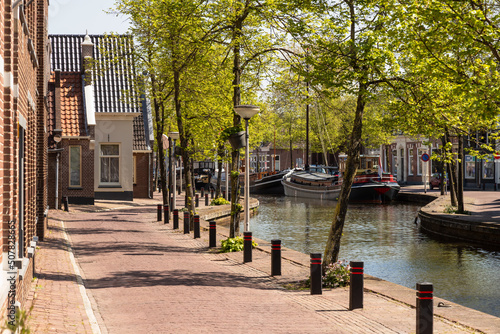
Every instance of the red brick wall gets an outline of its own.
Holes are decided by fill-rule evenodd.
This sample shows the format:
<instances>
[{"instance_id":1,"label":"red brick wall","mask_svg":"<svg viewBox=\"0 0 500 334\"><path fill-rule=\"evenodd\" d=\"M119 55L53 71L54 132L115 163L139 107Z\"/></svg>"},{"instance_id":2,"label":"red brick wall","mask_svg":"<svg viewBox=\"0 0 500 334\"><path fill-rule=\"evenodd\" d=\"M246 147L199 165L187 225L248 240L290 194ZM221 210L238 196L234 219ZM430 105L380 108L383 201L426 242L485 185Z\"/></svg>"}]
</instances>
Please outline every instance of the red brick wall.
<instances>
[{"instance_id":1,"label":"red brick wall","mask_svg":"<svg viewBox=\"0 0 500 334\"><path fill-rule=\"evenodd\" d=\"M0 183L2 218L2 239L1 244L3 251L7 251L7 240L9 233L7 228L9 221L16 221L16 228L17 240L21 238L24 242L23 256L27 257L27 249L32 238L37 233L36 218L44 212L43 203L45 199L43 193L43 180L37 182L37 175L43 175L43 164L45 152L40 146L40 132L43 126L43 120L40 116L40 107L43 111L43 99L45 94L44 83L47 79L43 74L44 68L39 65L45 61L44 55L39 54L42 45L46 44L46 30L47 0L33 0L23 12L26 19L26 30L23 26L19 15L15 16L12 8L13 0L5 0L0 3L0 51L5 65L0 71L0 104L0 133ZM25 195L24 204L22 208L24 215L24 233L20 235L19 212L19 172L22 168L24 172L24 187L22 191ZM27 277L17 285L16 298L23 306L30 286L31 278ZM24 153L24 166L19 166L19 140L21 127L25 132ZM5 303L0 312L0 318L5 314ZM38 66L34 60L33 53L38 57ZM29 49L30 41L33 47L31 54ZM36 171L41 165L42 174ZM37 193L42 197L37 200Z\"/></svg>"},{"instance_id":2,"label":"red brick wall","mask_svg":"<svg viewBox=\"0 0 500 334\"><path fill-rule=\"evenodd\" d=\"M89 150L89 140L73 140L65 139L61 141L63 150L61 154L60 167L60 181L62 184L62 197L68 197L70 203L86 199L93 202L94 194L94 150ZM82 188L69 188L69 146L81 146L81 165L82 171L81 178Z\"/></svg>"},{"instance_id":3,"label":"red brick wall","mask_svg":"<svg viewBox=\"0 0 500 334\"><path fill-rule=\"evenodd\" d=\"M135 182L133 186L133 198L152 198L153 186L153 180L152 176L153 166L152 157L150 163L149 158L153 153L134 153L135 158L136 162L136 178ZM148 181L149 183L149 189L148 186Z\"/></svg>"}]
</instances>

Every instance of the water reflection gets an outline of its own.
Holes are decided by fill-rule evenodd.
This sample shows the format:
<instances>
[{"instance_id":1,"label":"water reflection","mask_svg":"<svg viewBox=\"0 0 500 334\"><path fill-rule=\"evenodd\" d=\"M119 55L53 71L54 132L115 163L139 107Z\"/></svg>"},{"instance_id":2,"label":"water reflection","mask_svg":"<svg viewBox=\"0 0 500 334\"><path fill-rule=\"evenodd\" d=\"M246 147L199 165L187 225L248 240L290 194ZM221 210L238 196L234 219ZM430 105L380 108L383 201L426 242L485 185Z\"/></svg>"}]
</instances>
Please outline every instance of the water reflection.
<instances>
[{"instance_id":1,"label":"water reflection","mask_svg":"<svg viewBox=\"0 0 500 334\"><path fill-rule=\"evenodd\" d=\"M365 261L365 273L414 289L416 283L426 281L433 282L436 296L500 317L500 276L498 272L500 265L500 253L485 250L458 243L441 242L430 238L418 231L414 222L419 206L408 204L393 204L389 205L351 205L348 212L341 247L340 257L347 260ZM331 223L336 202L328 201L316 201L283 197L260 196L259 213L250 220L251 229L255 237L266 240L281 239L283 246L308 254L314 252L323 252Z\"/></svg>"}]
</instances>

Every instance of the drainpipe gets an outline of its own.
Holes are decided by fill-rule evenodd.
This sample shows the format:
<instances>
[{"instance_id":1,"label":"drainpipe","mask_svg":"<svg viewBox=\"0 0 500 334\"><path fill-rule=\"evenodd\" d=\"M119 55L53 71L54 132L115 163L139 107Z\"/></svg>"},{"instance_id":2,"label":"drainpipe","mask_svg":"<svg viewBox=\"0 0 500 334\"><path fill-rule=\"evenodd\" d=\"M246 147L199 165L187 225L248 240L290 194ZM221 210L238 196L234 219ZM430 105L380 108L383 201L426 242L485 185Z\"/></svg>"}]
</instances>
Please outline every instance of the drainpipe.
<instances>
[{"instance_id":1,"label":"drainpipe","mask_svg":"<svg viewBox=\"0 0 500 334\"><path fill-rule=\"evenodd\" d=\"M59 182L59 158L60 154L59 151L56 155L56 170L55 189L55 209L58 210L58 196L59 196L58 192Z\"/></svg>"},{"instance_id":2,"label":"drainpipe","mask_svg":"<svg viewBox=\"0 0 500 334\"><path fill-rule=\"evenodd\" d=\"M151 157L152 153L148 154L148 196L151 200L153 198L151 190Z\"/></svg>"}]
</instances>

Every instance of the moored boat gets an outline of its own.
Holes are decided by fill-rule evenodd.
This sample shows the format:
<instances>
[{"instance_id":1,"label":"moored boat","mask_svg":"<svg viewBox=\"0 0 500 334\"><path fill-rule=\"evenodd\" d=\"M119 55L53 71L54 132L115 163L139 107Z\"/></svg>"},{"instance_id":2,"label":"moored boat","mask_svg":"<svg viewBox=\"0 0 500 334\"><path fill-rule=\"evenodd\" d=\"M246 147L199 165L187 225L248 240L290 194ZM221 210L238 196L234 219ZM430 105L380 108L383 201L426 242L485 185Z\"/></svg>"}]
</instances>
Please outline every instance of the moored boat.
<instances>
[{"instance_id":1,"label":"moored boat","mask_svg":"<svg viewBox=\"0 0 500 334\"><path fill-rule=\"evenodd\" d=\"M351 188L349 200L351 202L374 203L385 203L394 200L399 192L400 188L399 184L394 179L393 174L381 172L380 174L376 171L371 170L358 170Z\"/></svg>"},{"instance_id":2,"label":"moored boat","mask_svg":"<svg viewBox=\"0 0 500 334\"><path fill-rule=\"evenodd\" d=\"M326 173L305 171L291 171L281 181L286 196L309 198L324 200L336 200L340 194L341 184L338 177Z\"/></svg>"},{"instance_id":3,"label":"moored boat","mask_svg":"<svg viewBox=\"0 0 500 334\"><path fill-rule=\"evenodd\" d=\"M255 194L275 194L280 195L284 194L284 190L281 181L284 176L290 171L285 170L283 171L275 172L271 172L255 173L250 175L250 187L249 192Z\"/></svg>"}]
</instances>

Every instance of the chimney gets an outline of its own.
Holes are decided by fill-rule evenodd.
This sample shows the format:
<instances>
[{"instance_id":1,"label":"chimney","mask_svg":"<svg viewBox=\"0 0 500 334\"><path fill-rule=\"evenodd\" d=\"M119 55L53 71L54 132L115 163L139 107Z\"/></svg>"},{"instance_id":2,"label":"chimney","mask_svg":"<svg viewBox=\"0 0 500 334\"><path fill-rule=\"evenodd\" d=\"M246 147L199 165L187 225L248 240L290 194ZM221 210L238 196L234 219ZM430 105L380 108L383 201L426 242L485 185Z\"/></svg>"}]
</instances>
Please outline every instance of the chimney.
<instances>
[{"instance_id":1,"label":"chimney","mask_svg":"<svg viewBox=\"0 0 500 334\"><path fill-rule=\"evenodd\" d=\"M89 85L92 83L91 80L91 73L92 65L91 60L93 59L93 55L94 45L91 40L88 34L88 32L85 37L83 42L81 43L82 51L82 72L84 73L85 81L85 85Z\"/></svg>"}]
</instances>

